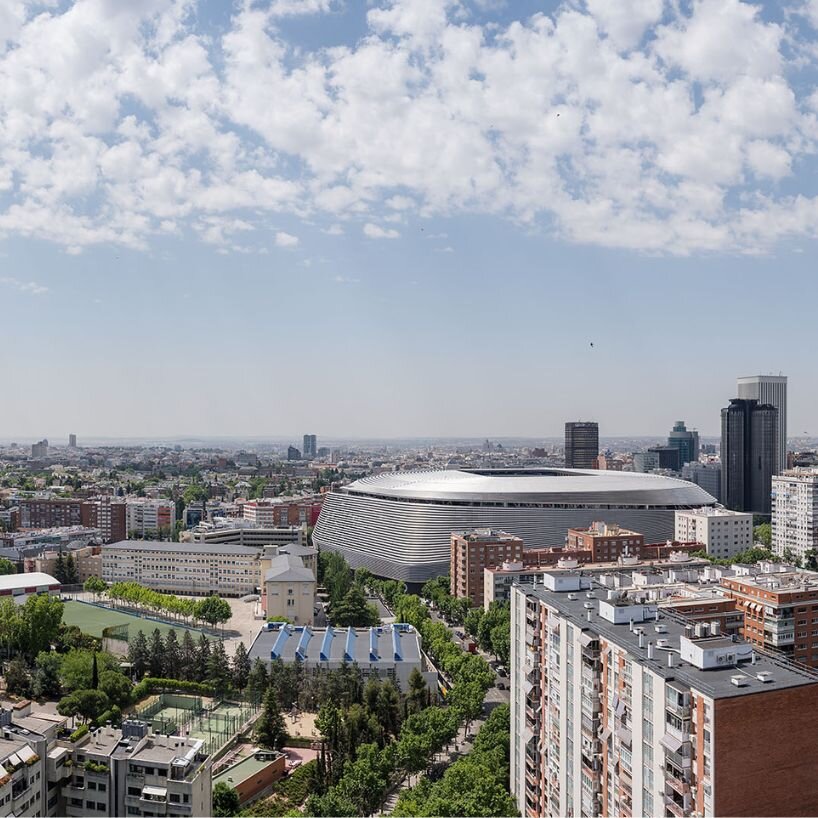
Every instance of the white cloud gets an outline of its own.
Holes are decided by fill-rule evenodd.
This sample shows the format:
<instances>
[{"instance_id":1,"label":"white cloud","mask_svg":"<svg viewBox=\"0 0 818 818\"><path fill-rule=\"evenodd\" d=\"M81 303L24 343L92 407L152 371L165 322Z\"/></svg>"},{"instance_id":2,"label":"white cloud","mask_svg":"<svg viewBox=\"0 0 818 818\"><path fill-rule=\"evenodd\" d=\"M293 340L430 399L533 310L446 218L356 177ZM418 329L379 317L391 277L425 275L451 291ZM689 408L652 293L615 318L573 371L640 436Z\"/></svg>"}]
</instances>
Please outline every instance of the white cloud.
<instances>
[{"instance_id":1,"label":"white cloud","mask_svg":"<svg viewBox=\"0 0 818 818\"><path fill-rule=\"evenodd\" d=\"M283 231L278 231L275 236L275 242L278 247L287 248L292 248L298 246L299 242L299 238L296 236Z\"/></svg>"},{"instance_id":2,"label":"white cloud","mask_svg":"<svg viewBox=\"0 0 818 818\"><path fill-rule=\"evenodd\" d=\"M339 236L344 234L343 228L338 224L332 224L327 228L323 231L328 235L335 236Z\"/></svg>"},{"instance_id":3,"label":"white cloud","mask_svg":"<svg viewBox=\"0 0 818 818\"><path fill-rule=\"evenodd\" d=\"M360 278L349 277L341 275L337 275L333 278L333 282L339 284L355 284L360 283Z\"/></svg>"},{"instance_id":4,"label":"white cloud","mask_svg":"<svg viewBox=\"0 0 818 818\"><path fill-rule=\"evenodd\" d=\"M477 24L464 0L373 0L366 12L332 0L245 0L237 5L222 37L198 28L195 0L111 4L93 0L33 4L8 0L0 15L0 235L54 241L72 253L102 242L146 250L155 236L194 233L223 252L247 252L235 236L272 228L280 214L328 225L324 231L336 236L339 222L355 222L371 238L397 238L388 219L480 213L548 229L568 241L671 253L719 250L757 252L783 238L818 234L818 198L787 194L794 167L814 168L818 137L818 96L790 76L818 68L818 55L792 22L769 23L758 6L738 0L693 0L689 4L656 0L566 0L549 13L510 23ZM366 15L367 34L349 45L315 50L296 48L282 39L281 17L342 11ZM277 246L297 246L298 237L278 231Z\"/></svg>"},{"instance_id":5,"label":"white cloud","mask_svg":"<svg viewBox=\"0 0 818 818\"><path fill-rule=\"evenodd\" d=\"M371 223L366 223L363 227L363 232L367 237L375 239L394 239L399 237L400 235L399 231L393 229L380 227L381 226Z\"/></svg>"},{"instance_id":6,"label":"white cloud","mask_svg":"<svg viewBox=\"0 0 818 818\"><path fill-rule=\"evenodd\" d=\"M4 276L0 278L0 285L4 285L13 288L20 292L36 296L44 294L50 291L48 287L37 283L33 281L23 281L13 277Z\"/></svg>"}]
</instances>

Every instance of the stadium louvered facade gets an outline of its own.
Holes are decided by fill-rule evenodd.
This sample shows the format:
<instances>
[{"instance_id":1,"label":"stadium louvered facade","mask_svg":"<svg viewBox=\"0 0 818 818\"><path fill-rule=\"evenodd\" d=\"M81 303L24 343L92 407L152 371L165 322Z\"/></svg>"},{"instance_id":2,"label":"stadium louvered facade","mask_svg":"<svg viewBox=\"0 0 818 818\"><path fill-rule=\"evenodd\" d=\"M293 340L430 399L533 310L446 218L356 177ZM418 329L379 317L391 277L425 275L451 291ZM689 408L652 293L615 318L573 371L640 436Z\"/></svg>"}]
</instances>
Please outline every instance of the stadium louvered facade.
<instances>
[{"instance_id":1,"label":"stadium louvered facade","mask_svg":"<svg viewBox=\"0 0 818 818\"><path fill-rule=\"evenodd\" d=\"M658 475L584 470L541 469L533 470L442 470L398 473L364 478L326 496L313 537L319 548L341 552L353 568L364 567L378 575L417 584L449 571L450 533L480 527L499 529L521 536L527 549L563 545L568 527L588 526L597 519L643 533L647 542L661 542L673 538L675 510L715 505L715 499L694 483Z\"/></svg>"}]
</instances>

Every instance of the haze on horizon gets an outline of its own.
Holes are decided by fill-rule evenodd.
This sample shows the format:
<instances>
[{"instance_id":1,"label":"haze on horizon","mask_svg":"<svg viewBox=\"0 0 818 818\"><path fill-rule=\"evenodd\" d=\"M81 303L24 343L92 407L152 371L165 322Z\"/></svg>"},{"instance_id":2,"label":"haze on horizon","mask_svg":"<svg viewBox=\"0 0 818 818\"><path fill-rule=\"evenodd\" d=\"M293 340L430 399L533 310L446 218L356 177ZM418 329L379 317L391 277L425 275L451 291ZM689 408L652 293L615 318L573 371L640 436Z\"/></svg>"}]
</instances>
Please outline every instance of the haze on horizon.
<instances>
[{"instance_id":1,"label":"haze on horizon","mask_svg":"<svg viewBox=\"0 0 818 818\"><path fill-rule=\"evenodd\" d=\"M0 309L2 317L0 439L55 438L281 437L313 432L322 437L561 437L565 420L597 419L602 437L664 436L678 418L705 435L719 434L719 410L735 395L736 376L765 373L789 375L789 434L818 434L811 409L818 404L811 312L818 294L812 261L818 220L816 189L818 4L708 0L676 6L656 0L486 3L468 0L268 0L258 3L68 0L41 8L14 0L0 27Z\"/></svg>"}]
</instances>

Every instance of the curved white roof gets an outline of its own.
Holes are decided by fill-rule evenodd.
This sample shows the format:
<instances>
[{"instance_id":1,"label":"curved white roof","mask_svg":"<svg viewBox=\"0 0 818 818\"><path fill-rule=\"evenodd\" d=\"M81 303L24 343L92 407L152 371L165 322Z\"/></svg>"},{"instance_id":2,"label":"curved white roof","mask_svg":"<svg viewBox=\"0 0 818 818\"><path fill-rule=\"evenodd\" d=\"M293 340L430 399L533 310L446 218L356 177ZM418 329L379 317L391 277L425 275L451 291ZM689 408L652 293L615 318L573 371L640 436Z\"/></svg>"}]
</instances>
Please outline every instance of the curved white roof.
<instances>
[{"instance_id":1,"label":"curved white roof","mask_svg":"<svg viewBox=\"0 0 818 818\"><path fill-rule=\"evenodd\" d=\"M647 505L712 505L717 501L697 485L684 480L651 474L589 470L540 468L531 470L521 469L435 470L401 472L366 477L352 483L344 489L347 493L373 495L388 498L451 502L455 501L484 503L499 502L560 503L612 503Z\"/></svg>"}]
</instances>

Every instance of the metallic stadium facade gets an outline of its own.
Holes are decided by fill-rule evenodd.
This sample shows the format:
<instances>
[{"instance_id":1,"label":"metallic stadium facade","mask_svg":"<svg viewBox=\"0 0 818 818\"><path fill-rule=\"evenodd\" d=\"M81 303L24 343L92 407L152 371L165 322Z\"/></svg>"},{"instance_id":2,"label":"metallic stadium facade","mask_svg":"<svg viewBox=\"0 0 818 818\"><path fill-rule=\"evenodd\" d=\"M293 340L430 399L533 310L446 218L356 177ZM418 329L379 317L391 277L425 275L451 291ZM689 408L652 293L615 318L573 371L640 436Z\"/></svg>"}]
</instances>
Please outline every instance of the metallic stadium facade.
<instances>
[{"instance_id":1,"label":"metallic stadium facade","mask_svg":"<svg viewBox=\"0 0 818 818\"><path fill-rule=\"evenodd\" d=\"M326 496L312 539L319 548L341 552L353 568L365 567L376 575L418 584L449 571L450 533L479 527L504 530L522 537L527 549L563 545L568 527L586 527L599 520L643 533L647 542L663 542L674 537L674 511L717 504L714 498L694 483L658 475L621 472L546 468L540 469L432 470L384 474L361 479Z\"/></svg>"}]
</instances>

